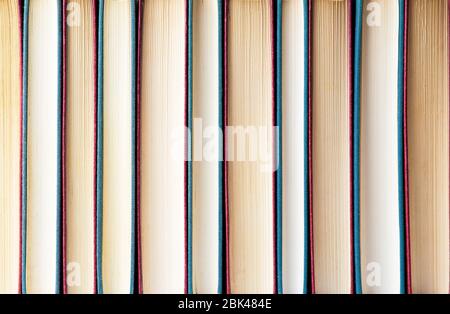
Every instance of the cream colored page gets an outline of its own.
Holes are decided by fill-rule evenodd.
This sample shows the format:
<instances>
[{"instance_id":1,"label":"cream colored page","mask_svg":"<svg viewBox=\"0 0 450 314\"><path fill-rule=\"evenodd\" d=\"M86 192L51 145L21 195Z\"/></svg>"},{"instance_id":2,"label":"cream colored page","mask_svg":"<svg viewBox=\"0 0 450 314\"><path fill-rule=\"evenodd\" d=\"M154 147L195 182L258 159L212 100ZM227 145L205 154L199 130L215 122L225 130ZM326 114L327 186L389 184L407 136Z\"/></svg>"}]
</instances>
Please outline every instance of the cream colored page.
<instances>
[{"instance_id":1,"label":"cream colored page","mask_svg":"<svg viewBox=\"0 0 450 314\"><path fill-rule=\"evenodd\" d=\"M349 293L351 288L351 222L350 215L351 211L350 192L350 130L349 59L348 42L349 38L348 21L349 17L348 6L348 1L313 0L312 11L315 17L312 22L312 91L312 135L313 213L314 269L315 289L317 293Z\"/></svg>"},{"instance_id":2,"label":"cream colored page","mask_svg":"<svg viewBox=\"0 0 450 314\"><path fill-rule=\"evenodd\" d=\"M103 97L103 208L102 285L104 293L129 293L132 281L131 274L132 250L131 246L132 222L132 164L132 142L131 65L132 60L131 35L131 5L129 0L116 1L108 0L104 4L104 55Z\"/></svg>"},{"instance_id":3,"label":"cream colored page","mask_svg":"<svg viewBox=\"0 0 450 314\"><path fill-rule=\"evenodd\" d=\"M304 181L305 177L304 165L305 159L305 135L304 131L305 123L304 66L306 62L304 55L305 50L304 43L304 1L296 0L283 0L282 5L282 62L282 138L283 174L282 189L283 193L282 200L283 208L282 233L283 293L304 293L305 275L305 264L304 229L305 223L304 219L306 210L305 205Z\"/></svg>"},{"instance_id":4,"label":"cream colored page","mask_svg":"<svg viewBox=\"0 0 450 314\"><path fill-rule=\"evenodd\" d=\"M398 1L385 0L364 0L363 5L362 38L362 48L360 122L361 129L360 170L361 179L360 192L361 276L363 293L399 293L401 286L400 279L401 273L400 228L399 205L399 187L400 183L398 175L400 158L398 150L398 74L399 53L398 49L399 31L399 6Z\"/></svg>"},{"instance_id":5,"label":"cream colored page","mask_svg":"<svg viewBox=\"0 0 450 314\"><path fill-rule=\"evenodd\" d=\"M227 134L228 153L234 150L234 157L228 156L228 183L229 229L230 289L232 293L272 293L274 285L273 216L273 175L271 164L265 164L260 155L252 161L249 154L239 161L239 144L232 141L237 135ZM228 125L249 129L263 127L267 130L258 134L258 143L263 152L271 152L273 135L272 128L273 107L272 80L272 37L271 2L262 0L254 1L230 0L229 5L228 39ZM256 144L247 138L247 144L240 146L249 151L251 145Z\"/></svg>"},{"instance_id":6,"label":"cream colored page","mask_svg":"<svg viewBox=\"0 0 450 314\"><path fill-rule=\"evenodd\" d=\"M67 76L66 117L65 135L66 165L66 235L66 283L68 293L95 293L94 279L95 256L94 247L94 177L94 159L95 149L94 142L95 108L94 95L96 86L94 79L96 72L94 65L94 49L95 27L93 17L93 7L91 1L73 0L74 8L79 8L80 20L73 19L73 24L67 26L67 58L66 62Z\"/></svg>"},{"instance_id":7,"label":"cream colored page","mask_svg":"<svg viewBox=\"0 0 450 314\"><path fill-rule=\"evenodd\" d=\"M449 293L449 146L449 88L448 13L448 1L440 0L411 0L409 4L408 63L407 91L408 101L407 105L408 139L410 232L412 289L413 293Z\"/></svg>"},{"instance_id":8,"label":"cream colored page","mask_svg":"<svg viewBox=\"0 0 450 314\"><path fill-rule=\"evenodd\" d=\"M183 293L185 289L185 211L184 159L183 153L184 141L180 134L185 124L185 70L186 0L154 0L144 1L142 33L141 100L141 183L141 238L143 293Z\"/></svg>"},{"instance_id":9,"label":"cream colored page","mask_svg":"<svg viewBox=\"0 0 450 314\"><path fill-rule=\"evenodd\" d=\"M59 203L58 186L58 139L59 135L58 122L58 115L60 108L58 96L58 82L59 76L58 61L58 3L53 0L33 0L29 2L28 35L28 98L27 107L28 111L27 132L27 200L26 265L26 293L56 293L57 289L58 259L57 253L59 242L57 236Z\"/></svg>"},{"instance_id":10,"label":"cream colored page","mask_svg":"<svg viewBox=\"0 0 450 314\"><path fill-rule=\"evenodd\" d=\"M219 288L219 258L219 138L219 44L218 40L219 32L218 1L196 0L193 5L193 108L194 124L192 138L194 161L192 165L193 169L192 203L193 211L193 287L194 293L217 293Z\"/></svg>"},{"instance_id":11,"label":"cream colored page","mask_svg":"<svg viewBox=\"0 0 450 314\"><path fill-rule=\"evenodd\" d=\"M20 14L18 0L0 1L0 40L2 44L0 50L0 168L0 293L19 293L20 243L20 152L21 130L20 122L21 108L21 97L20 48L20 43L19 20Z\"/></svg>"}]
</instances>

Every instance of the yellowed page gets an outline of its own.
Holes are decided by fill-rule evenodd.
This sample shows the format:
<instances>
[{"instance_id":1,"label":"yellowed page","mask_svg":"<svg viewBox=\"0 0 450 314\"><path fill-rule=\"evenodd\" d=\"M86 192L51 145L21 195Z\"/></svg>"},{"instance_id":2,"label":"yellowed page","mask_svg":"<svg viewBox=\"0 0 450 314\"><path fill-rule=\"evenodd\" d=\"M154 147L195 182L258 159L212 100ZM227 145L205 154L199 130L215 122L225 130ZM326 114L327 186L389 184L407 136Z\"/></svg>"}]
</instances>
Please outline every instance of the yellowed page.
<instances>
[{"instance_id":1,"label":"yellowed page","mask_svg":"<svg viewBox=\"0 0 450 314\"><path fill-rule=\"evenodd\" d=\"M409 182L409 196L412 292L417 293L449 293L449 287L449 132L449 98L448 1L440 0L410 0L409 5L408 54L407 102Z\"/></svg>"},{"instance_id":2,"label":"yellowed page","mask_svg":"<svg viewBox=\"0 0 450 314\"><path fill-rule=\"evenodd\" d=\"M315 292L320 293L349 293L351 289L351 240L350 159L350 131L351 123L350 118L349 71L350 67L348 45L349 36L348 21L350 17L348 7L348 1L315 0L312 9L314 17L312 24L312 119L312 159L313 227Z\"/></svg>"},{"instance_id":3,"label":"yellowed page","mask_svg":"<svg viewBox=\"0 0 450 314\"><path fill-rule=\"evenodd\" d=\"M68 293L95 293L94 278L95 257L94 246L94 184L95 174L94 170L95 138L95 109L94 94L96 87L94 79L96 72L94 65L95 44L94 40L96 31L94 22L92 1L77 0L72 2L72 14L80 13L80 20L74 19L67 26L67 58L66 63L67 69L66 128L65 142L66 156L66 218L67 222L66 265L65 264L67 275L65 279Z\"/></svg>"},{"instance_id":4,"label":"yellowed page","mask_svg":"<svg viewBox=\"0 0 450 314\"><path fill-rule=\"evenodd\" d=\"M229 219L230 289L232 293L272 293L274 285L273 217L273 174L271 164L266 164L259 154L252 155L251 151L255 144L260 145L263 152L272 152L273 133L271 128L273 115L272 70L272 62L271 1L259 0L255 1L231 0L229 4L228 45L228 125L236 127L236 133L227 130L228 171ZM258 132L259 127L265 127L266 132ZM241 146L238 141L247 141ZM248 133L242 134L246 129Z\"/></svg>"},{"instance_id":5,"label":"yellowed page","mask_svg":"<svg viewBox=\"0 0 450 314\"><path fill-rule=\"evenodd\" d=\"M130 293L132 258L132 169L133 164L132 155L132 99L131 68L132 58L131 35L131 5L130 0L105 0L104 5L104 73L103 80L103 198L102 269L102 287L104 293Z\"/></svg>"},{"instance_id":6,"label":"yellowed page","mask_svg":"<svg viewBox=\"0 0 450 314\"><path fill-rule=\"evenodd\" d=\"M0 293L18 293L20 276L19 270L20 264L20 176L20 167L21 159L20 154L21 132L21 97L20 49L21 35L19 31L20 22L19 1L11 0L0 1L0 58L0 186Z\"/></svg>"},{"instance_id":7,"label":"yellowed page","mask_svg":"<svg viewBox=\"0 0 450 314\"><path fill-rule=\"evenodd\" d=\"M184 178L185 170L183 133L185 122L185 67L186 53L185 49L186 37L186 0L145 0L143 8L141 90L141 206L141 227L142 273L143 293L185 293L185 189Z\"/></svg>"}]
</instances>

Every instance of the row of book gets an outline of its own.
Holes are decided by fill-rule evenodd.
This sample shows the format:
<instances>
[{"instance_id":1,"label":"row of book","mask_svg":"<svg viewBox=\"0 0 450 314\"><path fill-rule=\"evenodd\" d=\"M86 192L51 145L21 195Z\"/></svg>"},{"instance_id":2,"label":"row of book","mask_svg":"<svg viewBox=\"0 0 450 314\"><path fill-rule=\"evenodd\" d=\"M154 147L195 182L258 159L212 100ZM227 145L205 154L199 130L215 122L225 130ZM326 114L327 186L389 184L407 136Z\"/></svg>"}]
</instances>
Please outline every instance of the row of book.
<instances>
[{"instance_id":1,"label":"row of book","mask_svg":"<svg viewBox=\"0 0 450 314\"><path fill-rule=\"evenodd\" d=\"M449 68L449 1L443 0L89 0L2 0L0 10L0 293L449 293L450 271Z\"/></svg>"}]
</instances>

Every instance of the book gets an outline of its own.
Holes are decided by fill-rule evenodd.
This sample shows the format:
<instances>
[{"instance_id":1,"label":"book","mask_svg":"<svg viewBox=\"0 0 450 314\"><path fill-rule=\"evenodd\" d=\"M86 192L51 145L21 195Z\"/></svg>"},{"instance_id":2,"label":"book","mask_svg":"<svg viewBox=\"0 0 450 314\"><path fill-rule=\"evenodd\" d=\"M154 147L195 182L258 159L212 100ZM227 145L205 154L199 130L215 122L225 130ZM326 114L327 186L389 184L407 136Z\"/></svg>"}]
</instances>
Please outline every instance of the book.
<instances>
[{"instance_id":1,"label":"book","mask_svg":"<svg viewBox=\"0 0 450 314\"><path fill-rule=\"evenodd\" d=\"M277 161L276 156L275 105L275 59L274 26L275 16L271 1L260 0L254 1L232 0L225 2L224 41L224 66L225 84L224 97L225 139L224 143L225 173L226 251L226 293L273 293L277 291L277 279L276 180Z\"/></svg>"},{"instance_id":2,"label":"book","mask_svg":"<svg viewBox=\"0 0 450 314\"><path fill-rule=\"evenodd\" d=\"M356 6L355 65L354 144L354 224L355 262L355 284L357 293L404 293L406 286L405 265L405 226L404 135L404 36L405 22L404 1L359 1Z\"/></svg>"},{"instance_id":3,"label":"book","mask_svg":"<svg viewBox=\"0 0 450 314\"><path fill-rule=\"evenodd\" d=\"M66 12L63 16L63 131L62 139L63 185L62 191L63 195L62 227L63 239L63 293L95 293L97 289L96 267L96 219L97 201L96 197L97 133L97 44L97 1L63 1Z\"/></svg>"},{"instance_id":4,"label":"book","mask_svg":"<svg viewBox=\"0 0 450 314\"><path fill-rule=\"evenodd\" d=\"M407 164L407 197L406 201L407 227L407 261L408 293L449 293L449 258L450 254L449 229L449 91L449 2L443 0L425 1L411 0L407 2L406 61L406 125L407 147L405 160Z\"/></svg>"},{"instance_id":5,"label":"book","mask_svg":"<svg viewBox=\"0 0 450 314\"><path fill-rule=\"evenodd\" d=\"M310 197L311 289L311 293L353 293L352 199L352 162L353 137L352 128L352 33L352 1L345 0L339 1L319 0L310 2L312 18L310 36L310 100L309 157Z\"/></svg>"},{"instance_id":6,"label":"book","mask_svg":"<svg viewBox=\"0 0 450 314\"><path fill-rule=\"evenodd\" d=\"M22 160L23 165L22 186L23 229L24 235L22 242L22 293L58 293L60 289L60 274L61 264L60 260L61 210L61 120L62 109L61 105L62 93L61 75L62 53L62 5L61 1L41 0L29 0L24 1L23 83L24 87Z\"/></svg>"},{"instance_id":7,"label":"book","mask_svg":"<svg viewBox=\"0 0 450 314\"><path fill-rule=\"evenodd\" d=\"M139 1L138 92L138 178L138 193L139 291L145 293L188 293L188 224L187 153L188 79L188 1L180 0L157 0L153 1Z\"/></svg>"},{"instance_id":8,"label":"book","mask_svg":"<svg viewBox=\"0 0 450 314\"><path fill-rule=\"evenodd\" d=\"M0 217L0 272L0 293L17 293L21 291L21 242L22 238L21 231L21 178L23 169L21 164L22 112L22 41L22 23L21 18L22 2L15 0L0 1L0 41L2 45L0 49L0 72L2 83L0 87L0 115L1 119L0 138L0 206L2 213Z\"/></svg>"},{"instance_id":9,"label":"book","mask_svg":"<svg viewBox=\"0 0 450 314\"><path fill-rule=\"evenodd\" d=\"M279 148L281 156L277 174L278 224L277 228L279 236L277 246L280 253L278 264L279 270L278 292L288 294L307 293L309 276L309 242L308 181L308 119L309 115L308 102L308 41L309 19L309 1L287 0L279 0L277 8L277 54L277 108L277 124L280 128L279 133Z\"/></svg>"},{"instance_id":10,"label":"book","mask_svg":"<svg viewBox=\"0 0 450 314\"><path fill-rule=\"evenodd\" d=\"M99 2L98 43L98 99L97 122L97 239L97 292L102 293L132 293L134 288L135 227L136 181L135 147L136 137L136 112L135 108L136 96L136 59L135 55L136 35L136 2L129 0L118 1L108 0L103 0Z\"/></svg>"},{"instance_id":11,"label":"book","mask_svg":"<svg viewBox=\"0 0 450 314\"><path fill-rule=\"evenodd\" d=\"M188 2L190 9L190 32L189 44L191 48L190 70L189 74L191 77L189 90L191 94L190 115L188 119L190 126L190 155L188 159L192 161L189 178L190 209L188 218L190 230L189 234L190 260L191 267L188 293L223 293L223 257L224 221L223 174L223 74L223 1L197 0Z\"/></svg>"}]
</instances>

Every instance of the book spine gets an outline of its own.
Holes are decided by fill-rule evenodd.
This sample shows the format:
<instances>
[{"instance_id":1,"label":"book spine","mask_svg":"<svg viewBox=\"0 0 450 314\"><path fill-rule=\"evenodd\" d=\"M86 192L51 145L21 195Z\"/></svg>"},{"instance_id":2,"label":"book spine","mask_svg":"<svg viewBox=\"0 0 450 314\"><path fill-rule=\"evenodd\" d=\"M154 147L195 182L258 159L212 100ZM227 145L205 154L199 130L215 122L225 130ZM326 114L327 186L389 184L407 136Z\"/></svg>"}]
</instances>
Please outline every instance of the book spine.
<instances>
[{"instance_id":1,"label":"book spine","mask_svg":"<svg viewBox=\"0 0 450 314\"><path fill-rule=\"evenodd\" d=\"M312 77L312 60L311 56L312 44L312 23L309 22L308 33L308 71L307 77L308 87L308 124L307 122L308 128L308 159L308 187L309 185L308 197L309 201L308 205L309 237L308 235L309 243L310 286L311 293L315 293L314 247L313 224L313 183L312 150L312 83L311 85ZM312 0L308 0L308 21L311 21L312 13Z\"/></svg>"},{"instance_id":2,"label":"book spine","mask_svg":"<svg viewBox=\"0 0 450 314\"><path fill-rule=\"evenodd\" d=\"M228 180L228 162L226 159L228 150L226 137L224 137L223 145L224 157L224 183L225 223L224 222L225 231L225 288L226 294L230 294L231 290L230 273L230 248L229 244L230 238L229 215L229 203ZM228 54L227 48L228 36L228 24L229 4L228 0L224 0L224 10L223 33L223 69L224 75L223 118L224 129L228 124L228 113L227 115L228 107Z\"/></svg>"},{"instance_id":3,"label":"book spine","mask_svg":"<svg viewBox=\"0 0 450 314\"><path fill-rule=\"evenodd\" d=\"M275 289L276 293L283 294L282 265L282 199L282 183L283 179L282 156L282 78L282 0L278 0L276 4L275 39L276 50L275 53L275 91L276 102L275 107L275 124L278 131L276 134L275 145L275 162L278 166L275 172L276 179L275 182L276 186L275 191L276 212L275 221L276 252L275 256L276 268L276 273L275 277L276 287Z\"/></svg>"},{"instance_id":4,"label":"book spine","mask_svg":"<svg viewBox=\"0 0 450 314\"><path fill-rule=\"evenodd\" d=\"M350 222L351 230L354 230L354 221L353 217L354 211L354 187L352 183L354 180L354 171L353 166L354 162L353 157L354 137L353 122L353 104L354 89L353 82L354 69L353 62L354 45L353 28L353 8L354 2L349 0L347 4L348 16L347 21L348 33L348 37L349 37L347 49L348 49L347 55L347 59L350 69L348 78L350 91L349 104L348 103L349 116L350 152L349 150L350 160L350 205ZM350 293L353 294L355 293L355 284L354 286L355 278L354 255L354 237L353 232L350 232L350 243L351 249L350 253L351 269L351 289Z\"/></svg>"},{"instance_id":5,"label":"book spine","mask_svg":"<svg viewBox=\"0 0 450 314\"><path fill-rule=\"evenodd\" d=\"M20 206L21 210L20 215L20 226L21 230L20 235L20 251L18 293L26 294L26 215L27 171L27 105L27 72L28 64L27 60L28 44L28 10L29 4L28 0L18 0L19 12L21 12L20 25L18 25L22 39L20 43L20 49L21 53L20 60L21 67L20 71L21 79L21 119L20 117L21 131L20 156L21 156L20 171Z\"/></svg>"},{"instance_id":6,"label":"book spine","mask_svg":"<svg viewBox=\"0 0 450 314\"><path fill-rule=\"evenodd\" d=\"M309 31L310 27L309 10L309 0L303 0L304 22L304 52L303 56L304 68L304 104L303 102L304 109L304 149L303 147L304 156L309 156L308 152L309 146L308 142L309 122L309 114L310 110L309 105L309 89L310 83L308 78L309 76ZM310 188L309 183L309 159L304 157L304 167L305 171L304 180L304 216L304 261L303 265L304 269L304 275L303 292L305 295L308 291L309 279L309 238L309 206L308 208L309 200L308 196Z\"/></svg>"},{"instance_id":7,"label":"book spine","mask_svg":"<svg viewBox=\"0 0 450 314\"><path fill-rule=\"evenodd\" d=\"M98 5L98 38L97 61L97 95L98 99L97 112L97 138L96 167L96 204L97 208L96 219L96 255L97 293L103 294L102 267L102 261L103 225L103 56L104 16L104 0L99 0Z\"/></svg>"},{"instance_id":8,"label":"book spine","mask_svg":"<svg viewBox=\"0 0 450 314\"><path fill-rule=\"evenodd\" d=\"M218 294L223 293L226 289L225 285L226 279L225 260L224 229L225 216L224 201L225 200L224 193L224 156L223 147L220 147L219 160L219 180L218 184L219 188L219 231L218 229L219 237L219 255L218 276L219 280L218 285ZM218 0L218 27L219 35L218 33L219 61L219 111L219 127L224 135L224 72L223 63L224 65L223 50L224 24L224 1Z\"/></svg>"},{"instance_id":9,"label":"book spine","mask_svg":"<svg viewBox=\"0 0 450 314\"><path fill-rule=\"evenodd\" d=\"M405 118L402 125L403 127L403 139L404 177L404 200L405 204L404 213L404 229L402 233L405 239L405 259L404 264L406 276L406 294L412 294L411 273L410 232L409 213L409 176L408 153L408 142L407 129L408 125L407 118L407 105L408 101L407 96L407 84L408 62L408 12L409 2L408 0L404 0L404 8L403 12L404 16L404 24L403 22L404 30L403 38L404 44L403 51L398 52L403 54L403 70L402 72L404 85L402 90L403 96L403 109Z\"/></svg>"},{"instance_id":10,"label":"book spine","mask_svg":"<svg viewBox=\"0 0 450 314\"><path fill-rule=\"evenodd\" d=\"M94 173L93 183L94 189L92 190L97 191L97 177L96 179L97 168L98 160L97 162L98 142L98 119L97 121L98 113L98 90L94 87L94 133L94 163L93 161ZM94 41L94 64L93 68L94 84L96 87L98 79L96 71L98 66L98 44L97 40L98 36L97 32L98 26L98 3L96 0L92 0L92 4L93 8L92 13L92 18L94 22L95 27L93 39ZM93 217L94 233L94 247L93 251L94 261L94 286L93 293L96 294L97 292L97 261L95 257L97 253L97 224L96 226L97 218L97 195L94 191L93 208L94 207Z\"/></svg>"},{"instance_id":11,"label":"book spine","mask_svg":"<svg viewBox=\"0 0 450 314\"><path fill-rule=\"evenodd\" d=\"M353 127L354 138L353 163L353 171L354 175L353 186L354 195L353 226L353 235L354 241L353 245L354 249L354 280L355 292L358 294L362 293L361 272L360 239L360 101L361 67L361 53L363 6L363 0L356 1L355 20L355 28L354 63L354 104Z\"/></svg>"},{"instance_id":12,"label":"book spine","mask_svg":"<svg viewBox=\"0 0 450 314\"><path fill-rule=\"evenodd\" d=\"M192 23L193 13L193 5L192 0L186 0L186 88L185 102L186 110L186 120L185 122L188 132L186 140L186 154L185 163L186 167L185 174L185 185L186 223L185 228L186 232L185 257L185 293L189 294L193 294L192 269L192 251L193 241L192 190L192 138L193 108L192 93L193 83L192 79L193 45Z\"/></svg>"},{"instance_id":13,"label":"book spine","mask_svg":"<svg viewBox=\"0 0 450 314\"><path fill-rule=\"evenodd\" d=\"M62 80L63 73L62 69L63 61L63 30L63 15L64 10L62 0L58 0L58 52L58 94L57 98L58 106L58 140L57 155L58 165L57 170L58 184L57 191L58 197L57 204L58 208L57 213L57 230L56 230L58 242L56 257L57 258L56 265L57 274L56 277L56 293L62 293L62 282L61 277L63 264L62 263L62 245L61 241L62 229L62 174L63 170L62 165L62 115L63 89L63 78Z\"/></svg>"},{"instance_id":14,"label":"book spine","mask_svg":"<svg viewBox=\"0 0 450 314\"><path fill-rule=\"evenodd\" d=\"M65 146L66 138L66 119L67 79L67 67L66 63L67 51L67 17L64 9L67 7L67 0L62 0L63 9L62 20L62 117L61 115L62 123L62 149L61 154L62 162L62 214L62 222L61 220L62 228L62 245L61 243L62 251L62 290L63 294L67 294L67 284L66 280L67 276L67 272L66 268L67 264L67 258L66 254L67 248L67 223L66 200L66 188L67 184L66 175L66 144Z\"/></svg>"},{"instance_id":15,"label":"book spine","mask_svg":"<svg viewBox=\"0 0 450 314\"><path fill-rule=\"evenodd\" d=\"M136 265L137 269L137 291L139 294L143 294L142 277L142 264L141 229L141 218L140 197L141 193L140 184L140 174L141 156L140 152L141 148L141 119L140 121L141 103L140 93L141 87L141 69L142 47L142 29L143 7L143 0L138 0L137 7L137 56L136 91L137 95L136 100L136 225L136 239L137 261Z\"/></svg>"},{"instance_id":16,"label":"book spine","mask_svg":"<svg viewBox=\"0 0 450 314\"><path fill-rule=\"evenodd\" d=\"M408 203L407 154L406 102L406 77L407 47L406 43L407 33L407 0L399 0L399 47L398 80L398 138L399 146L398 150L399 160L399 192L400 196L399 203L399 214L400 252L400 293L407 293L409 289L408 285L410 275L409 266L409 224Z\"/></svg>"},{"instance_id":17,"label":"book spine","mask_svg":"<svg viewBox=\"0 0 450 314\"><path fill-rule=\"evenodd\" d=\"M132 195L131 206L132 214L131 224L131 249L130 256L131 260L130 287L130 293L134 293L135 289L136 261L136 230L137 192L137 166L136 162L137 158L136 154L137 150L137 139L136 135L137 115L137 98L136 94L137 80L137 2L134 0L130 0L131 26L131 51L132 58L131 62L132 78L132 91L131 95L132 117L132 127L131 131L132 143Z\"/></svg>"}]
</instances>

